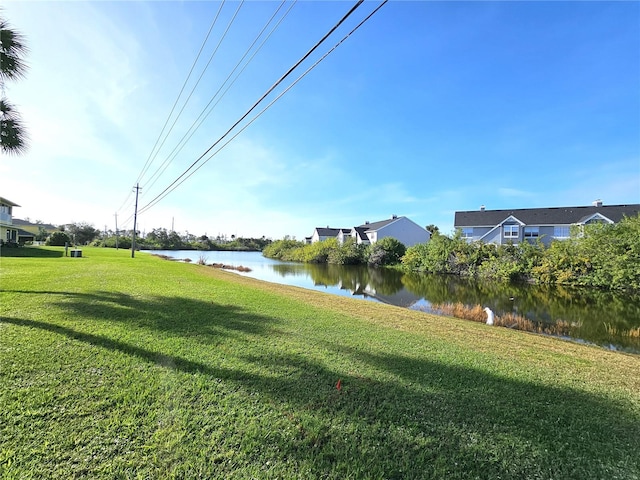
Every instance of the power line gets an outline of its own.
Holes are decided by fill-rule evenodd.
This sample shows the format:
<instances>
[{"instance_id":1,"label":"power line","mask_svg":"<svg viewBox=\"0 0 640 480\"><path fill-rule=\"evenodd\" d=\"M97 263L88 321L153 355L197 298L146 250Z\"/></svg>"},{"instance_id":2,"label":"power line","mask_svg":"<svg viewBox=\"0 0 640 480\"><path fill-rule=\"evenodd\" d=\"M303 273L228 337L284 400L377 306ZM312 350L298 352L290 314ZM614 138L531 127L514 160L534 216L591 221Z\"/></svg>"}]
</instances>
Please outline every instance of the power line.
<instances>
[{"instance_id":1,"label":"power line","mask_svg":"<svg viewBox=\"0 0 640 480\"><path fill-rule=\"evenodd\" d=\"M182 107L158 149L157 154L168 138L168 136L173 130L180 116L186 107L194 92L219 49L222 43L226 37L240 10L244 3L244 0L242 0L239 4L234 14L230 20L223 34L219 40L208 61L184 103ZM157 169L153 176L160 170L161 169Z\"/></svg>"},{"instance_id":2,"label":"power line","mask_svg":"<svg viewBox=\"0 0 640 480\"><path fill-rule=\"evenodd\" d=\"M154 156L154 152L163 134L189 80L202 53L212 31L218 19L223 6L225 2L223 0L213 20L197 55L184 82L167 118L152 148L148 158L139 175L135 183L139 183L146 172L157 155L162 145L160 145ZM179 118L179 114L175 119Z\"/></svg>"},{"instance_id":3,"label":"power line","mask_svg":"<svg viewBox=\"0 0 640 480\"><path fill-rule=\"evenodd\" d=\"M322 45L333 32L343 24L346 20L355 10L361 6L364 0L358 0L354 6L341 18L339 22L335 25L304 55L261 96L259 100L255 102L251 108L246 112L217 140L202 154L179 176L167 187L159 194L139 210L141 214L150 208L163 198L174 189L171 188L177 183L191 170L212 150L222 141L245 119L249 116L266 97L270 94L302 63L318 48Z\"/></svg>"},{"instance_id":4,"label":"power line","mask_svg":"<svg viewBox=\"0 0 640 480\"><path fill-rule=\"evenodd\" d=\"M242 56L233 69L202 111L165 160L149 179L149 184L145 187L149 189L153 187L160 177L200 127L204 121L211 113L244 71L271 36L277 29L289 13L295 4L297 0L294 0L292 4L264 39L221 95L219 95L221 91L250 52L286 2L286 0L282 0L282 2ZM217 97L219 97L216 103L211 105Z\"/></svg>"},{"instance_id":5,"label":"power line","mask_svg":"<svg viewBox=\"0 0 640 480\"><path fill-rule=\"evenodd\" d=\"M383 2L355 27L293 82L245 125L199 165L195 169L182 179L178 178L179 182L175 184L170 185L171 189L167 191L162 197L158 196L142 208L140 214L148 210L177 188L189 178L247 128L258 118L265 112L278 100L299 82L303 78L309 73L330 54L336 49L378 11L389 0L383 0Z\"/></svg>"}]
</instances>

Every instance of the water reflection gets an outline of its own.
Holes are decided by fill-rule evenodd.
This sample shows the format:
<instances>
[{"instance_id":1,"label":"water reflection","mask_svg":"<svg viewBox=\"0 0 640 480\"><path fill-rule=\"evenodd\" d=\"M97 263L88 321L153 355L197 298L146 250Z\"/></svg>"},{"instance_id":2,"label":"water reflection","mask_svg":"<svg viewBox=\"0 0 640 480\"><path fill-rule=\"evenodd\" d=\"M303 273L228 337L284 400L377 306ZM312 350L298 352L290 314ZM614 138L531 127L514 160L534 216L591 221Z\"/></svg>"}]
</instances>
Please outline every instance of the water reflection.
<instances>
[{"instance_id":1,"label":"water reflection","mask_svg":"<svg viewBox=\"0 0 640 480\"><path fill-rule=\"evenodd\" d=\"M316 265L312 264L298 265L272 265L273 270L282 275L308 275L315 286L334 286L355 295L389 304L428 311L433 304L461 303L470 307L477 305L487 306L500 316L508 313L521 316L534 322L552 324L562 321L571 326L570 335L596 344L617 347L631 351L640 352L640 339L627 333L640 328L640 297L596 290L516 284L509 284L472 280L451 276L416 274L406 274L393 270L374 269L358 266Z\"/></svg>"},{"instance_id":2,"label":"water reflection","mask_svg":"<svg viewBox=\"0 0 640 480\"><path fill-rule=\"evenodd\" d=\"M509 313L522 316L531 321L552 324L561 321L571 325L570 336L600 345L640 353L640 296L584 289L508 284L472 280L451 276L407 274L394 270L372 269L365 266L349 266L285 263L263 258L259 253L225 252L206 252L210 256L209 263L219 262L247 266L254 269L245 275L269 281L325 291L336 294L353 296L403 307L429 311L432 305L460 303L471 307L477 305L488 306L499 316ZM179 259L190 256L181 252L161 252ZM635 330L635 336L628 335Z\"/></svg>"}]
</instances>

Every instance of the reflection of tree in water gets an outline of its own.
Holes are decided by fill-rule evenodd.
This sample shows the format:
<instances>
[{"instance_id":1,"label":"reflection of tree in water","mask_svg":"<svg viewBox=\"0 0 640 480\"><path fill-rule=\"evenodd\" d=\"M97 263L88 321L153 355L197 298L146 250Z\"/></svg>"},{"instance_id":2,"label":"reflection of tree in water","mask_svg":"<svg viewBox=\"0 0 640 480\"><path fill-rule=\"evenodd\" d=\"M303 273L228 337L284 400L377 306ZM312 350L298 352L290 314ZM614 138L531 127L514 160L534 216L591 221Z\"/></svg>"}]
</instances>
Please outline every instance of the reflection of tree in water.
<instances>
[{"instance_id":1,"label":"reflection of tree in water","mask_svg":"<svg viewBox=\"0 0 640 480\"><path fill-rule=\"evenodd\" d=\"M534 322L551 323L562 321L574 326L574 335L583 339L599 343L612 342L636 348L640 347L640 339L629 337L628 332L640 327L640 296L635 296L594 289L583 289L549 286L505 283L465 279L450 275L407 274L403 278L403 283L407 289L427 300L430 304L461 303L471 307L475 305L489 306L497 315L513 314L522 316ZM617 332L627 332L627 336L613 335Z\"/></svg>"},{"instance_id":2,"label":"reflection of tree in water","mask_svg":"<svg viewBox=\"0 0 640 480\"><path fill-rule=\"evenodd\" d=\"M308 273L308 271L305 264L281 263L283 264L275 264L271 265L272 270L278 274L283 277L292 276L306 276Z\"/></svg>"},{"instance_id":3,"label":"reflection of tree in water","mask_svg":"<svg viewBox=\"0 0 640 480\"><path fill-rule=\"evenodd\" d=\"M472 307L476 305L488 306L499 316L510 314L548 325L561 321L573 326L572 336L600 344L611 343L640 350L640 337L628 334L640 328L640 297L592 289L584 289L550 286L504 283L472 279L451 275L405 274L397 270L362 266L345 266L330 264L273 264L273 270L284 276L309 276L315 285L333 286L360 295L374 298L385 303L406 307L423 298L430 304L452 304L459 303Z\"/></svg>"}]
</instances>

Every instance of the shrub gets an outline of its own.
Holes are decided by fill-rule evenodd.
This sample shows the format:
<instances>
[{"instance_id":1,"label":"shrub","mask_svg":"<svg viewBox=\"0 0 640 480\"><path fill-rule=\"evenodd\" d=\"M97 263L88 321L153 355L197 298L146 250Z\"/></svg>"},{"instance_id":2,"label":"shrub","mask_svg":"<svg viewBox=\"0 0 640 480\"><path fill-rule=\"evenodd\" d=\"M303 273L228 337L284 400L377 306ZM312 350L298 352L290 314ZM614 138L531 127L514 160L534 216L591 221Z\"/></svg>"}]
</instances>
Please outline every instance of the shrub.
<instances>
[{"instance_id":1,"label":"shrub","mask_svg":"<svg viewBox=\"0 0 640 480\"><path fill-rule=\"evenodd\" d=\"M356 240L352 238L348 238L344 243L344 244L329 252L328 263L342 265L356 265L365 263L365 257L367 249L366 245L361 244L357 244Z\"/></svg>"},{"instance_id":2,"label":"shrub","mask_svg":"<svg viewBox=\"0 0 640 480\"><path fill-rule=\"evenodd\" d=\"M370 249L367 263L373 267L392 265L400 263L402 258L406 252L406 246L393 237L385 237L371 246Z\"/></svg>"},{"instance_id":3,"label":"shrub","mask_svg":"<svg viewBox=\"0 0 640 480\"><path fill-rule=\"evenodd\" d=\"M61 231L57 231L52 233L46 241L46 245L51 246L65 246L65 244L71 244L71 240L68 234Z\"/></svg>"}]
</instances>

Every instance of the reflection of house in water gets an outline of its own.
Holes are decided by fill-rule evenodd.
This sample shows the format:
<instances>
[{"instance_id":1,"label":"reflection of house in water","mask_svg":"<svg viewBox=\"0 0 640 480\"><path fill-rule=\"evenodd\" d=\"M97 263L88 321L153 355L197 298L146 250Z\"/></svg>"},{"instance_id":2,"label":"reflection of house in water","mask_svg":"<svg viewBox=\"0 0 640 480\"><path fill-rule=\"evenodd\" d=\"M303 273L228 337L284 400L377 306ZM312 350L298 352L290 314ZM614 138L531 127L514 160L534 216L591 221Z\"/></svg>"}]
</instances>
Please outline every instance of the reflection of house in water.
<instances>
[{"instance_id":1,"label":"reflection of house in water","mask_svg":"<svg viewBox=\"0 0 640 480\"><path fill-rule=\"evenodd\" d=\"M382 303L407 308L411 307L423 298L414 294L405 288L402 288L394 293L387 293L387 294L378 292L373 288L366 286L361 290L363 296L366 298L368 297L376 300ZM361 294L354 292L354 294Z\"/></svg>"}]
</instances>

